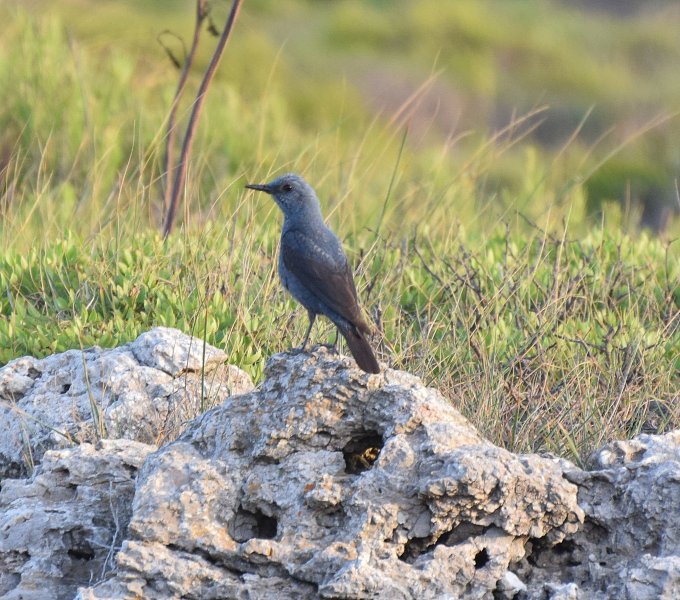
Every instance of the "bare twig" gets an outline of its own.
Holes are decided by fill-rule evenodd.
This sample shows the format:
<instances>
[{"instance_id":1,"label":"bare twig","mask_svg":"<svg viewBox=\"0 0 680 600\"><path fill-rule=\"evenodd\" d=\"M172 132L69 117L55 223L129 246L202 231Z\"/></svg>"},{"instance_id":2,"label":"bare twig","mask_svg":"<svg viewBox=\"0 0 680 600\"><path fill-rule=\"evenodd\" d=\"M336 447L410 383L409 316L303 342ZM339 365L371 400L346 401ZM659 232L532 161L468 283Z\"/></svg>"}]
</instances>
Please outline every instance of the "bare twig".
<instances>
[{"instance_id":1,"label":"bare twig","mask_svg":"<svg viewBox=\"0 0 680 600\"><path fill-rule=\"evenodd\" d=\"M173 101L168 117L166 137L166 143L163 180L164 195L163 210L167 211L172 191L171 182L174 178L174 151L176 135L176 130L175 126L177 109L187 81L189 73L195 57L199 42L203 23L208 13L206 9L206 0L196 0L196 20L192 44L188 54L186 54ZM167 48L166 52L173 58Z\"/></svg>"},{"instance_id":2,"label":"bare twig","mask_svg":"<svg viewBox=\"0 0 680 600\"><path fill-rule=\"evenodd\" d=\"M172 229L176 213L178 199L185 182L188 160L191 150L196 129L207 91L213 79L240 8L242 0L233 0L232 6L223 30L221 34L209 65L205 73L195 100L185 135L179 161L175 169L174 178L165 220L163 232L164 239L168 237Z\"/></svg>"}]
</instances>

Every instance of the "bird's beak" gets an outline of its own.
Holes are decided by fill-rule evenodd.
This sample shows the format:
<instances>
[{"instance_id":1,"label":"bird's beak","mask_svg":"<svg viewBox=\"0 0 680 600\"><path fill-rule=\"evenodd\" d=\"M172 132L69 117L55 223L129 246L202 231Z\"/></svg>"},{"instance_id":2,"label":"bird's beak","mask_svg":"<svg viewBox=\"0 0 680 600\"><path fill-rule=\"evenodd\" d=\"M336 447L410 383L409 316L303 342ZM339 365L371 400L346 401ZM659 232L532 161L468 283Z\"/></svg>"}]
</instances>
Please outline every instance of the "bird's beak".
<instances>
[{"instance_id":1,"label":"bird's beak","mask_svg":"<svg viewBox=\"0 0 680 600\"><path fill-rule=\"evenodd\" d=\"M266 193L271 194L272 190L270 186L265 184L246 184L245 187L249 189L266 192Z\"/></svg>"}]
</instances>

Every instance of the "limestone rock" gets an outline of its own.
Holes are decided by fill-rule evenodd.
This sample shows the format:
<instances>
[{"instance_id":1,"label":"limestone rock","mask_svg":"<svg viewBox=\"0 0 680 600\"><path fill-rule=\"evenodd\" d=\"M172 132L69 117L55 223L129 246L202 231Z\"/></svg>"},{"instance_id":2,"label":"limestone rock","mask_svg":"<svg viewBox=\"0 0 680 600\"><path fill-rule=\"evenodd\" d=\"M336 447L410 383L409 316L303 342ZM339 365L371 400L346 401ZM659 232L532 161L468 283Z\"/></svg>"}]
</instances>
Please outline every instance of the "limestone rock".
<instances>
[{"instance_id":1,"label":"limestone rock","mask_svg":"<svg viewBox=\"0 0 680 600\"><path fill-rule=\"evenodd\" d=\"M235 366L225 365L227 354L211 346L205 347L205 376L201 372L204 356L203 342L174 329L159 327L141 335L133 342L114 349L91 348L83 351L73 350L41 359L26 357L12 361L0 369L0 477L17 477L25 474L38 463L46 449L63 447L82 442L94 442L103 437L132 439L147 443L160 444L177 436L187 421L231 395L251 390L253 386L249 376ZM201 393L203 382L205 394Z\"/></svg>"},{"instance_id":2,"label":"limestone rock","mask_svg":"<svg viewBox=\"0 0 680 600\"><path fill-rule=\"evenodd\" d=\"M74 598L77 586L101 579L113 566L115 553L125 537L130 515L136 472L153 447L129 440L104 440L99 450L87 443L73 448L46 452L43 462L29 480L3 480L0 495L0 597L4 600L55 600Z\"/></svg>"},{"instance_id":3,"label":"limestone rock","mask_svg":"<svg viewBox=\"0 0 680 600\"><path fill-rule=\"evenodd\" d=\"M525 563L522 570L529 581L530 598L544 598L546 592L555 581L571 582L573 596L549 595L550 599L568 597L593 599L632 600L673 599L680 598L680 430L662 435L641 435L633 440L612 442L591 456L589 471L572 470L566 473L567 478L579 487L579 503L585 513L584 527L556 546L545 548L538 544L532 553L531 564Z\"/></svg>"},{"instance_id":4,"label":"limestone rock","mask_svg":"<svg viewBox=\"0 0 680 600\"><path fill-rule=\"evenodd\" d=\"M232 397L189 423L178 438L152 453L153 447L122 439L48 452L29 480L3 480L0 495L0 600L77 598L81 600L166 599L374 599L635 600L680 598L680 431L610 443L593 455L585 472L565 460L510 453L489 443L441 395L406 373L390 370L375 376L358 371L352 361L320 348L309 354L280 354L269 360L264 383L258 390ZM107 381L112 388L125 389L123 380L137 369L177 379L192 355L153 351L176 334L158 331L142 339L135 353L128 345L106 359L98 349L85 359L89 383ZM3 391L25 399L46 376L29 358L15 362L11 376L0 370ZM55 366L50 376L58 383L60 374Z\"/></svg>"},{"instance_id":5,"label":"limestone rock","mask_svg":"<svg viewBox=\"0 0 680 600\"><path fill-rule=\"evenodd\" d=\"M577 486L563 478L563 462L536 456L518 456L490 444L440 394L406 373L389 370L377 376L358 371L350 359L338 357L321 348L310 354L282 354L271 358L261 390L235 397L197 418L179 438L149 457L139 473L128 537L117 557L116 576L79 592L80 599L164 598L384 598L394 600L412 598L489 598L495 589L522 591L524 585L509 567L520 562L533 542L553 547L578 530L584 514L577 503Z\"/></svg>"}]
</instances>

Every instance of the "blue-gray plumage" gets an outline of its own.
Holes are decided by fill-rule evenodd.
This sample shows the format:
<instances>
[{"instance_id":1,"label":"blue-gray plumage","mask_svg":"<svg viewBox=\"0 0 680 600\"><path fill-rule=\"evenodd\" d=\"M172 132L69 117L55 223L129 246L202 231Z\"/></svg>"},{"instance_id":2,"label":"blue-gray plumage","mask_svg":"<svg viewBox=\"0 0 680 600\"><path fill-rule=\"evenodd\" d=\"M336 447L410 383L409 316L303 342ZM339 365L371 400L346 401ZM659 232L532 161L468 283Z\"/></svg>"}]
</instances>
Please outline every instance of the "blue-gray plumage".
<instances>
[{"instance_id":1,"label":"blue-gray plumage","mask_svg":"<svg viewBox=\"0 0 680 600\"><path fill-rule=\"evenodd\" d=\"M365 336L371 332L359 308L356 289L348 262L338 238L324 223L318 199L313 189L298 175L286 174L267 184L247 184L247 188L262 191L272 195L284 214L284 220L281 237L278 270L283 284L293 297L307 309L310 323L301 347L305 348L317 314L323 314L333 322L346 340L351 352L360 368L369 373L380 373L380 367Z\"/></svg>"}]
</instances>

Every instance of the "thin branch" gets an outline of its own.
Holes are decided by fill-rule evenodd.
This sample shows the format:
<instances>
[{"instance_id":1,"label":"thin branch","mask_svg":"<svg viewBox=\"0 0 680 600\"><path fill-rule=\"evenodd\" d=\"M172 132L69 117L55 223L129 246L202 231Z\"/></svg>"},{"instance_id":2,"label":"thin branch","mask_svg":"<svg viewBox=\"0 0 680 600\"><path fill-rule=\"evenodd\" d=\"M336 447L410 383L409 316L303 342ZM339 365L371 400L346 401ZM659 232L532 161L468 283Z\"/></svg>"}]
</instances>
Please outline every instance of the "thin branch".
<instances>
[{"instance_id":1,"label":"thin branch","mask_svg":"<svg viewBox=\"0 0 680 600\"><path fill-rule=\"evenodd\" d=\"M208 89L214 77L227 42L240 8L242 0L234 0L224 28L219 39L209 65L205 73L195 100L185 135L179 162L175 170L175 175L162 236L166 239L171 232L175 218L180 193L184 186L188 162L198 121Z\"/></svg>"},{"instance_id":2,"label":"thin branch","mask_svg":"<svg viewBox=\"0 0 680 600\"><path fill-rule=\"evenodd\" d=\"M208 14L206 7L206 0L196 0L196 19L193 39L190 51L185 57L184 63L168 118L166 137L166 144L164 165L163 184L164 193L163 208L164 212L168 209L172 187L170 183L174 177L174 151L176 135L176 129L175 125L178 106L186 84L190 70L194 60L198 46L203 22Z\"/></svg>"}]
</instances>

